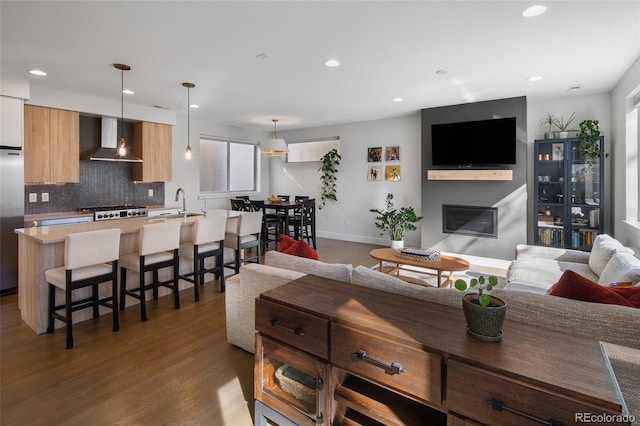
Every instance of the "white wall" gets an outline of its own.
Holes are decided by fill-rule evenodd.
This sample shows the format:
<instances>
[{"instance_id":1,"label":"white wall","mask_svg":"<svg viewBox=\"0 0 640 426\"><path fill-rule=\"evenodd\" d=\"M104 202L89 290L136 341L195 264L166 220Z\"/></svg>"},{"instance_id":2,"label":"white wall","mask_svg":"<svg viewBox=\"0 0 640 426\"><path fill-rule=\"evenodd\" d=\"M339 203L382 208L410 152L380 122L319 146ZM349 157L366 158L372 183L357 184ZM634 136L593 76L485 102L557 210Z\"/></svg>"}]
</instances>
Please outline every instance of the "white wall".
<instances>
[{"instance_id":1,"label":"white wall","mask_svg":"<svg viewBox=\"0 0 640 426\"><path fill-rule=\"evenodd\" d=\"M372 208L383 208L387 192L393 193L396 207L411 205L420 215L420 178L421 174L420 157L420 115L418 111L413 114L403 117L281 132L285 140L299 140L335 136L339 136L341 141L340 154L342 158L337 175L337 202L329 201L323 209L317 211L317 232L319 236L336 239L387 245L389 238L379 236L378 230L374 224L375 215L368 210ZM320 200L320 162L298 163L284 163L281 159L271 158L271 194L308 195ZM368 166L372 164L367 162L367 147L383 147L395 145L400 147L401 180L397 182L391 181L367 181ZM420 225L417 231L406 233L405 238L405 246L420 246ZM382 166L392 163L381 162Z\"/></svg>"},{"instance_id":2,"label":"white wall","mask_svg":"<svg viewBox=\"0 0 640 426\"><path fill-rule=\"evenodd\" d=\"M625 244L640 250L640 229L625 222L626 178L627 162L625 146L626 132L625 116L630 105L628 98L631 93L635 94L640 84L640 58L638 58L621 79L611 93L611 109L612 119L611 128L615 142L612 148L612 178L614 186L613 199L614 212L613 223L613 233ZM636 152L640 152L640 147Z\"/></svg>"}]
</instances>

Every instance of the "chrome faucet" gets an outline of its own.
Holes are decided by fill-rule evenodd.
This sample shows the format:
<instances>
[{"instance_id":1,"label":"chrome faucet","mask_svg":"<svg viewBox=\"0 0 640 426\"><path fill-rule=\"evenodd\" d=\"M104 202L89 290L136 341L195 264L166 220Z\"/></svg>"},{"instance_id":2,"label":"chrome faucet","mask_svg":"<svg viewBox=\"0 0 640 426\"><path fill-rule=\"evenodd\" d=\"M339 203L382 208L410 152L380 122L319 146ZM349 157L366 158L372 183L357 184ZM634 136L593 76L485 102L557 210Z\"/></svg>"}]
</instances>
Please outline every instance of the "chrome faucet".
<instances>
[{"instance_id":1,"label":"chrome faucet","mask_svg":"<svg viewBox=\"0 0 640 426\"><path fill-rule=\"evenodd\" d=\"M179 195L181 191L182 193L182 200L183 204L182 213L184 216L185 221L187 218L186 199L186 194L184 190L185 189L179 188L176 192L175 199L176 203L179 199Z\"/></svg>"},{"instance_id":2,"label":"chrome faucet","mask_svg":"<svg viewBox=\"0 0 640 426\"><path fill-rule=\"evenodd\" d=\"M204 204L202 209L201 210L206 217L207 213L207 207L206 196L204 195L200 195L196 198L198 199L202 199Z\"/></svg>"}]
</instances>

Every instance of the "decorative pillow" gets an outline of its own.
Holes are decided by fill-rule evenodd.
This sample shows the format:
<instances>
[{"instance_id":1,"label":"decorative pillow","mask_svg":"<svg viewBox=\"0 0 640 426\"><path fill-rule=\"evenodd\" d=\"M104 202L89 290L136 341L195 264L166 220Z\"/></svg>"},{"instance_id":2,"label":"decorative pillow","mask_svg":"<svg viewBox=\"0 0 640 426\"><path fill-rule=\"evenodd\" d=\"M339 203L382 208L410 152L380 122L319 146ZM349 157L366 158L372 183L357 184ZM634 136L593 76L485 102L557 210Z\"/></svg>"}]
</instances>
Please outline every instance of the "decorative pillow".
<instances>
[{"instance_id":1,"label":"decorative pillow","mask_svg":"<svg viewBox=\"0 0 640 426\"><path fill-rule=\"evenodd\" d=\"M294 244L297 240L296 240L285 234L281 234L279 237L279 244L278 251L281 252L285 252L290 246Z\"/></svg>"},{"instance_id":2,"label":"decorative pillow","mask_svg":"<svg viewBox=\"0 0 640 426\"><path fill-rule=\"evenodd\" d=\"M625 282L629 281L635 284L640 282L640 259L629 253L623 253L619 252L613 255L602 272L598 281L601 284L607 284L613 282Z\"/></svg>"},{"instance_id":3,"label":"decorative pillow","mask_svg":"<svg viewBox=\"0 0 640 426\"><path fill-rule=\"evenodd\" d=\"M632 307L640 307L640 289L634 288L613 288L606 286L600 285L570 270L566 270L563 274L560 279L550 290L550 295L588 302L611 304Z\"/></svg>"},{"instance_id":4,"label":"decorative pillow","mask_svg":"<svg viewBox=\"0 0 640 426\"><path fill-rule=\"evenodd\" d=\"M295 242L286 249L283 253L315 260L319 260L318 255L316 250L311 247L303 240L294 240Z\"/></svg>"},{"instance_id":5,"label":"decorative pillow","mask_svg":"<svg viewBox=\"0 0 640 426\"><path fill-rule=\"evenodd\" d=\"M589 266L596 275L601 276L602 273L612 256L618 252L632 252L631 249L625 247L617 240L606 234L599 234L594 240L593 246L589 258Z\"/></svg>"}]
</instances>

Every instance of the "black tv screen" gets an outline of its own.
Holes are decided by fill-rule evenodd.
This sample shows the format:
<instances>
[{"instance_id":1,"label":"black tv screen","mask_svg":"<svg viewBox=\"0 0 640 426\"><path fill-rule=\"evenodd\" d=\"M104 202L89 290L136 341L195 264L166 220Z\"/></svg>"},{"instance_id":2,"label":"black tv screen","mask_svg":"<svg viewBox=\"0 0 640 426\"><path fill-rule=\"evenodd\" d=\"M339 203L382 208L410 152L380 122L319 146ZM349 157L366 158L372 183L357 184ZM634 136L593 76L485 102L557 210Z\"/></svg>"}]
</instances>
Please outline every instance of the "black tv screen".
<instances>
[{"instance_id":1,"label":"black tv screen","mask_svg":"<svg viewBox=\"0 0 640 426\"><path fill-rule=\"evenodd\" d=\"M516 164L516 117L440 124L431 125L432 143L432 165L437 166L453 166L466 167L511 164Z\"/></svg>"}]
</instances>

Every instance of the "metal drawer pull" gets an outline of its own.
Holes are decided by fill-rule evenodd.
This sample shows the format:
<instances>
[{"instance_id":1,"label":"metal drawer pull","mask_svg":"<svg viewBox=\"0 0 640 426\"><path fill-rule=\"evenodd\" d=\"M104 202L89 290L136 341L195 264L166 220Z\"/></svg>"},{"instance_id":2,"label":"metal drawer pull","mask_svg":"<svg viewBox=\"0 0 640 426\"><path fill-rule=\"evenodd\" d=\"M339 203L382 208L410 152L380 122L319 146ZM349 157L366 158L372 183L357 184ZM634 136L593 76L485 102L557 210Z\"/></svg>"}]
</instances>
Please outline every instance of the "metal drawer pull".
<instances>
[{"instance_id":1,"label":"metal drawer pull","mask_svg":"<svg viewBox=\"0 0 640 426\"><path fill-rule=\"evenodd\" d=\"M400 363L395 362L390 364L384 362L372 357L368 357L366 351L361 349L352 354L358 359L364 361L381 368L385 370L385 374L386 373L391 375L404 373L406 372Z\"/></svg>"},{"instance_id":2,"label":"metal drawer pull","mask_svg":"<svg viewBox=\"0 0 640 426\"><path fill-rule=\"evenodd\" d=\"M271 320L271 324L272 326L281 328L285 330L293 333L299 336L303 336L304 334L304 329L298 327L294 329L283 325L279 323L279 319L276 318Z\"/></svg>"},{"instance_id":3,"label":"metal drawer pull","mask_svg":"<svg viewBox=\"0 0 640 426\"><path fill-rule=\"evenodd\" d=\"M548 420L545 420L523 412L509 407L505 405L503 401L495 398L488 400L494 410L501 411L505 411L521 416L538 423L549 426L564 426L564 423L560 421L552 419Z\"/></svg>"}]
</instances>

